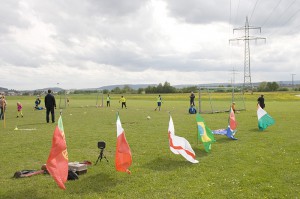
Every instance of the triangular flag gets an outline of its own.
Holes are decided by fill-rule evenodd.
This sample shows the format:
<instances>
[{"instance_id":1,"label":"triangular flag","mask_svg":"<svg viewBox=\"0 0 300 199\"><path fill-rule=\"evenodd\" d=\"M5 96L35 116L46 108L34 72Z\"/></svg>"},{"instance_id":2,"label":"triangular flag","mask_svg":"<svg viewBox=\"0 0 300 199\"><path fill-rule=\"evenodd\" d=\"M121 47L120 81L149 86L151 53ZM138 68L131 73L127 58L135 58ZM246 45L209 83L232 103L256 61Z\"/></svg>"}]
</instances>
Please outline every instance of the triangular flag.
<instances>
[{"instance_id":1,"label":"triangular flag","mask_svg":"<svg viewBox=\"0 0 300 199\"><path fill-rule=\"evenodd\" d=\"M259 130L264 130L269 126L273 125L275 122L275 120L268 114L267 113L267 112L258 105L257 113L258 119L258 126Z\"/></svg>"},{"instance_id":2,"label":"triangular flag","mask_svg":"<svg viewBox=\"0 0 300 199\"><path fill-rule=\"evenodd\" d=\"M171 115L170 117L169 126L168 130L169 136L169 140L170 150L175 154L180 154L187 160L193 163L198 163L199 161L195 159L195 153L192 148L190 144L185 138L181 137L175 135L175 131L173 121Z\"/></svg>"},{"instance_id":3,"label":"triangular flag","mask_svg":"<svg viewBox=\"0 0 300 199\"><path fill-rule=\"evenodd\" d=\"M206 152L209 152L211 149L211 144L216 141L211 130L207 127L205 123L203 118L201 117L199 113L197 113L196 119L197 123L198 133L198 139L199 139L203 142L204 146Z\"/></svg>"},{"instance_id":4,"label":"triangular flag","mask_svg":"<svg viewBox=\"0 0 300 199\"><path fill-rule=\"evenodd\" d=\"M132 162L132 157L130 148L128 144L125 136L125 132L123 128L122 127L121 122L119 117L118 115L116 124L117 128L117 140L116 153L115 162L116 170L122 172L126 172L129 174L130 174L129 167L131 166Z\"/></svg>"},{"instance_id":5,"label":"triangular flag","mask_svg":"<svg viewBox=\"0 0 300 199\"><path fill-rule=\"evenodd\" d=\"M68 174L68 156L67 147L65 139L64 129L63 126L62 117L60 116L58 123L54 132L52 142L52 146L46 165L47 170L56 182L61 189L66 189L64 184L67 180Z\"/></svg>"}]
</instances>

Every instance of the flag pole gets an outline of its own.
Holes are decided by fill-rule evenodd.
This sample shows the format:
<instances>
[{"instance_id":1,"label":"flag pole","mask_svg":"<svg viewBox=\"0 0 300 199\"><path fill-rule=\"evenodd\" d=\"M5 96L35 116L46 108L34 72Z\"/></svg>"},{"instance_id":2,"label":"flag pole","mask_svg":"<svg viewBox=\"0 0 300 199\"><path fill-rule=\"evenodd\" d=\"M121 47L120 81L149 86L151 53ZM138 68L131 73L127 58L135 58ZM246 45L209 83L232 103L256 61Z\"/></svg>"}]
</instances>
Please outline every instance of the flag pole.
<instances>
[{"instance_id":1,"label":"flag pole","mask_svg":"<svg viewBox=\"0 0 300 199\"><path fill-rule=\"evenodd\" d=\"M119 108L116 113L116 121L118 119L119 113Z\"/></svg>"},{"instance_id":2,"label":"flag pole","mask_svg":"<svg viewBox=\"0 0 300 199\"><path fill-rule=\"evenodd\" d=\"M197 145L199 145L199 135L198 128L198 124L196 124L196 126L197 132L196 130L197 136L196 137L197 141ZM199 111L196 115L196 123L197 121L197 114L201 115L200 114Z\"/></svg>"}]
</instances>

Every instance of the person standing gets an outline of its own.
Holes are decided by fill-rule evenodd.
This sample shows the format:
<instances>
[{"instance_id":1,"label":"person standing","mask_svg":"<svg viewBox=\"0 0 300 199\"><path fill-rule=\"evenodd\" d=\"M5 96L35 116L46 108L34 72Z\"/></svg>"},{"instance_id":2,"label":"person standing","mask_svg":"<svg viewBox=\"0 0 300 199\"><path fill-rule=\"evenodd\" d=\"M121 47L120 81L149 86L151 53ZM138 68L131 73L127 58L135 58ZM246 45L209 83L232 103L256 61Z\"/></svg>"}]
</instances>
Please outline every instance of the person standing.
<instances>
[{"instance_id":1,"label":"person standing","mask_svg":"<svg viewBox=\"0 0 300 199\"><path fill-rule=\"evenodd\" d=\"M3 94L0 98L0 120L4 120L6 107L7 103L5 99L5 97Z\"/></svg>"},{"instance_id":2,"label":"person standing","mask_svg":"<svg viewBox=\"0 0 300 199\"><path fill-rule=\"evenodd\" d=\"M234 113L236 112L235 106L235 102L232 102L232 106L231 107Z\"/></svg>"},{"instance_id":3,"label":"person standing","mask_svg":"<svg viewBox=\"0 0 300 199\"><path fill-rule=\"evenodd\" d=\"M45 101L46 113L46 120L48 124L49 122L49 113L51 113L52 124L53 123L55 122L54 108L56 108L56 104L55 97L51 94L51 90L49 88L48 93L45 97Z\"/></svg>"},{"instance_id":4,"label":"person standing","mask_svg":"<svg viewBox=\"0 0 300 199\"><path fill-rule=\"evenodd\" d=\"M162 102L162 99L160 94L157 98L157 108L156 106L155 111L158 109L160 111L161 106Z\"/></svg>"},{"instance_id":5,"label":"person standing","mask_svg":"<svg viewBox=\"0 0 300 199\"><path fill-rule=\"evenodd\" d=\"M110 95L108 93L107 100L107 107L110 107Z\"/></svg>"},{"instance_id":6,"label":"person standing","mask_svg":"<svg viewBox=\"0 0 300 199\"><path fill-rule=\"evenodd\" d=\"M195 96L193 92L191 92L190 99L190 106L195 106L194 102Z\"/></svg>"},{"instance_id":7,"label":"person standing","mask_svg":"<svg viewBox=\"0 0 300 199\"><path fill-rule=\"evenodd\" d=\"M22 104L19 102L17 102L17 118L19 118L19 116L23 117L22 110Z\"/></svg>"},{"instance_id":8,"label":"person standing","mask_svg":"<svg viewBox=\"0 0 300 199\"><path fill-rule=\"evenodd\" d=\"M264 95L262 95L257 99L258 103L263 110L265 107L264 99Z\"/></svg>"},{"instance_id":9,"label":"person standing","mask_svg":"<svg viewBox=\"0 0 300 199\"><path fill-rule=\"evenodd\" d=\"M124 105L127 110L126 103L126 98L123 96L122 95L119 101L119 104L121 101L122 105L122 110Z\"/></svg>"}]
</instances>

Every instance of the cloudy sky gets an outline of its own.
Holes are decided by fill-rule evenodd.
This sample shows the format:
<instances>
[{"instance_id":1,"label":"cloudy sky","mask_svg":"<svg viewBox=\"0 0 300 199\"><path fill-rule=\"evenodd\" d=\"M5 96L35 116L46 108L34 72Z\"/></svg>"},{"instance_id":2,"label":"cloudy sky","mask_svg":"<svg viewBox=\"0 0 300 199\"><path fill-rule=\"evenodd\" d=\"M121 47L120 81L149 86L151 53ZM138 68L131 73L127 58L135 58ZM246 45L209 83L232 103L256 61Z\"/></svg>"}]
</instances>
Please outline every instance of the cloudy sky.
<instances>
[{"instance_id":1,"label":"cloudy sky","mask_svg":"<svg viewBox=\"0 0 300 199\"><path fill-rule=\"evenodd\" d=\"M229 39L244 37L244 31L237 31L233 32L233 28L244 27L247 15L250 26L262 28L261 33L255 29L250 31L251 36L266 38L266 43L262 40L252 41L250 45L252 82L269 81L291 81L293 73L295 81L300 78L300 0L213 0L209 1L199 0L63 0L2 0L0 8L0 87L22 90L59 86L65 89L78 88L94 88L102 86L120 84L156 84L168 81L171 85L228 82L232 82L234 69L235 82L243 82L244 72L244 41L229 43Z\"/></svg>"}]
</instances>

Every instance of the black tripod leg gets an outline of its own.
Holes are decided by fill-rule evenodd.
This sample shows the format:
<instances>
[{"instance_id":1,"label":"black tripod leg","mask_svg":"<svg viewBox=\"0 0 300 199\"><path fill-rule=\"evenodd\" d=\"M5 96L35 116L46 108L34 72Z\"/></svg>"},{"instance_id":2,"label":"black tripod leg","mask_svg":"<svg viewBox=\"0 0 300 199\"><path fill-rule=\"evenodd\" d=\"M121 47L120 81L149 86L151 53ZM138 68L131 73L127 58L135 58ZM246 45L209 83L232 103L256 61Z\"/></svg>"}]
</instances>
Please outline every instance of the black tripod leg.
<instances>
[{"instance_id":1,"label":"black tripod leg","mask_svg":"<svg viewBox=\"0 0 300 199\"><path fill-rule=\"evenodd\" d=\"M109 162L107 158L106 157L105 155L104 158L105 158L107 162Z\"/></svg>"},{"instance_id":2,"label":"black tripod leg","mask_svg":"<svg viewBox=\"0 0 300 199\"><path fill-rule=\"evenodd\" d=\"M99 160L99 158L101 162L100 156L101 155L99 155L97 160L95 164L96 166Z\"/></svg>"}]
</instances>

